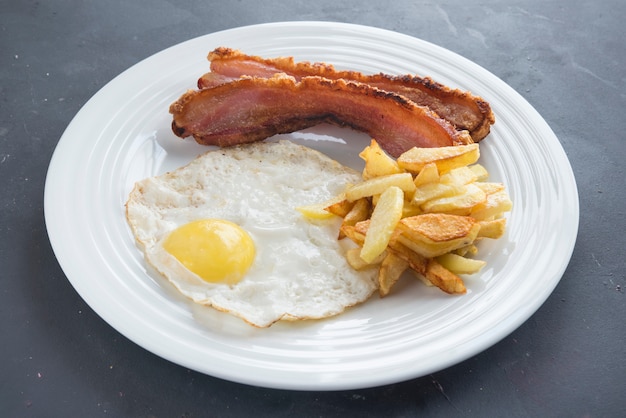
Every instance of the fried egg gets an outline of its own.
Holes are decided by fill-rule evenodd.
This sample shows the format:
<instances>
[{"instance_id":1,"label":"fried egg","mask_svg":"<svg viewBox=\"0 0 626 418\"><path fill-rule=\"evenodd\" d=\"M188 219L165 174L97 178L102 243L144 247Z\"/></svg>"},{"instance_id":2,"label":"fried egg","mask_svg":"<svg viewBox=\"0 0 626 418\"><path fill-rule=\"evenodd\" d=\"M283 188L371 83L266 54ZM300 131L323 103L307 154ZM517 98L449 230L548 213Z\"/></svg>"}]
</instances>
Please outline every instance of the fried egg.
<instances>
[{"instance_id":1,"label":"fried egg","mask_svg":"<svg viewBox=\"0 0 626 418\"><path fill-rule=\"evenodd\" d=\"M366 301L377 288L376 271L356 271L349 266L344 255L351 243L336 239L340 218L334 218L310 222L295 208L325 201L342 192L346 185L360 180L360 173L346 167L315 150L284 140L276 142L262 142L206 152L187 165L171 172L137 182L126 203L127 220L147 262L166 278L183 294L195 302L232 314L257 327L266 327L280 320L316 319L337 315L349 307Z\"/></svg>"}]
</instances>

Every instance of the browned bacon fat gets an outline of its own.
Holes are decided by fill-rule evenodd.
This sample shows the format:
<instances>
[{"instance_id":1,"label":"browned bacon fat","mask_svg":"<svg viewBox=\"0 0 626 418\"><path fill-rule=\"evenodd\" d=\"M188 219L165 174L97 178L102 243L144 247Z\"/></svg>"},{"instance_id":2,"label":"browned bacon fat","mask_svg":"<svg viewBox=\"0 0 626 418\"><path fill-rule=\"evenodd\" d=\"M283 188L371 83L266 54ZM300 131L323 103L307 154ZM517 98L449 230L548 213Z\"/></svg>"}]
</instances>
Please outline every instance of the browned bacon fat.
<instances>
[{"instance_id":1,"label":"browned bacon fat","mask_svg":"<svg viewBox=\"0 0 626 418\"><path fill-rule=\"evenodd\" d=\"M260 77L270 77L277 73L284 73L299 79L309 76L319 76L330 79L341 79L357 81L387 91L397 93L422 106L426 106L451 123L459 130L467 130L475 142L481 141L490 131L490 127L495 121L490 105L480 97L475 96L468 92L450 88L434 81L428 77L424 78L414 75L395 76L384 74L365 75L355 71L338 71L332 65L321 63L297 62L291 57L282 57L270 59L247 55L237 50L221 47L208 54L211 71L198 80L198 88L207 88L244 75Z\"/></svg>"},{"instance_id":2,"label":"browned bacon fat","mask_svg":"<svg viewBox=\"0 0 626 418\"><path fill-rule=\"evenodd\" d=\"M366 132L377 140L389 154L396 156L413 147L438 147L470 143L472 139L466 131L459 131L452 125L427 108L420 106L400 95L375 88L366 84L339 79L331 80L320 77L303 77L298 81L282 73L269 78L255 77L243 77L227 83L200 90L190 90L170 106L170 111L173 115L172 129L177 136L184 137L193 136L199 144L227 146L261 140L278 133L289 133L325 122L347 127Z\"/></svg>"}]
</instances>

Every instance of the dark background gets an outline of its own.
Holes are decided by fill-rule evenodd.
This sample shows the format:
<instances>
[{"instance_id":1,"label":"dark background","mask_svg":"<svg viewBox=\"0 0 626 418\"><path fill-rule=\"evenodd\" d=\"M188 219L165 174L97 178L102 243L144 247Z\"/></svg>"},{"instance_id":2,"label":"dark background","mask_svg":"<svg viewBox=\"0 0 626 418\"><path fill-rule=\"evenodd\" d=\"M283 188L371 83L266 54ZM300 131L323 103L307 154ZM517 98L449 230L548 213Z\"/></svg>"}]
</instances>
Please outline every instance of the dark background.
<instances>
[{"instance_id":1,"label":"dark background","mask_svg":"<svg viewBox=\"0 0 626 418\"><path fill-rule=\"evenodd\" d=\"M626 2L621 0L581 1L412 1L374 2L329 0L264 2L260 1L17 1L1 0L0 11L0 416L122 416L147 417L236 416L402 416L617 417L626 415L626 328L625 231L626 192L624 187L626 83ZM537 313L515 332L488 350L460 364L428 376L379 388L337 392L297 392L257 388L224 381L191 371L153 355L126 339L104 322L76 294L57 263L48 240L43 215L43 193L47 166L61 134L81 106L113 77L139 61L163 49L196 36L243 25L288 20L322 20L355 23L389 29L430 41L471 59L504 80L526 98L552 127L567 153L577 179L580 197L580 229L573 257L558 287Z\"/></svg>"}]
</instances>

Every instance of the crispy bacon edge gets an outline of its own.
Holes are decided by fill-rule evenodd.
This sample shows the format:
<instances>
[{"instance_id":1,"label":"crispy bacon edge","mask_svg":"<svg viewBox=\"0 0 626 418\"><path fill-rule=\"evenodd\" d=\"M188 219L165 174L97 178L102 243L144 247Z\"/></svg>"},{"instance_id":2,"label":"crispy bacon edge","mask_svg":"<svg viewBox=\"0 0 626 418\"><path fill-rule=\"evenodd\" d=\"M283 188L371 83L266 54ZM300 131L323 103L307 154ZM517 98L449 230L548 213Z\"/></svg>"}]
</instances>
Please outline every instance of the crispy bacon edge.
<instances>
[{"instance_id":1,"label":"crispy bacon edge","mask_svg":"<svg viewBox=\"0 0 626 418\"><path fill-rule=\"evenodd\" d=\"M341 79L331 80L320 77L303 77L298 81L282 73L269 78L257 77L244 77L213 87L200 90L189 90L170 106L170 112L173 116L172 129L177 136L184 137L193 136L198 143L208 145L227 146L258 141L276 134L293 132L325 122L365 132L376 139L387 152L396 157L412 147L437 147L473 143L467 131L459 131L452 125L427 108L420 106L400 95L379 89L366 84Z\"/></svg>"},{"instance_id":2,"label":"crispy bacon edge","mask_svg":"<svg viewBox=\"0 0 626 418\"><path fill-rule=\"evenodd\" d=\"M467 130L475 143L489 135L491 125L495 123L495 117L488 102L466 91L451 88L435 81L431 78L408 74L395 76L383 73L368 75L355 71L340 71L335 69L333 65L323 63L295 62L294 57L281 57L268 59L257 56L247 55L238 50L225 47L219 47L208 54L211 71L198 79L198 88L207 88L243 76L270 77L277 73L284 73L299 79L310 76L318 76L334 80L341 79L356 81L387 91L397 93L422 106L426 106L451 123L459 130Z\"/></svg>"}]
</instances>

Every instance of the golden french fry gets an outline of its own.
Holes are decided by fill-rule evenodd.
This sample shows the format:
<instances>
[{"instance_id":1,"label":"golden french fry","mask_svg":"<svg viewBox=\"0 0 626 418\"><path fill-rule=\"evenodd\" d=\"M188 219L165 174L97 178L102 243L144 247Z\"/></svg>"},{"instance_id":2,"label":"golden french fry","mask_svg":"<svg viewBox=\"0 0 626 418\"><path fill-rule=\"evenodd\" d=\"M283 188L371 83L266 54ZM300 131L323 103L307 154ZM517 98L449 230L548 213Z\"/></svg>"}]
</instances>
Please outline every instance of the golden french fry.
<instances>
[{"instance_id":1,"label":"golden french fry","mask_svg":"<svg viewBox=\"0 0 626 418\"><path fill-rule=\"evenodd\" d=\"M475 173L476 177L476 181L478 181L482 182L487 180L489 176L489 174L485 167L484 167L480 164L476 163L478 164L469 165L468 167Z\"/></svg>"},{"instance_id":2,"label":"golden french fry","mask_svg":"<svg viewBox=\"0 0 626 418\"><path fill-rule=\"evenodd\" d=\"M502 191L506 188L505 187L503 183L487 182L478 181L473 184L475 185L483 190L487 195Z\"/></svg>"},{"instance_id":3,"label":"golden french fry","mask_svg":"<svg viewBox=\"0 0 626 418\"><path fill-rule=\"evenodd\" d=\"M350 201L354 201L363 198L381 194L391 187L398 187L402 192L412 193L415 189L412 176L410 173L401 173L397 174L393 174L372 178L361 183L354 185L346 190L346 198Z\"/></svg>"},{"instance_id":4,"label":"golden french fry","mask_svg":"<svg viewBox=\"0 0 626 418\"><path fill-rule=\"evenodd\" d=\"M351 209L344 217L344 222L347 224L353 225L361 221L368 219L371 213L371 204L367 198L363 198L355 201Z\"/></svg>"},{"instance_id":5,"label":"golden french fry","mask_svg":"<svg viewBox=\"0 0 626 418\"><path fill-rule=\"evenodd\" d=\"M472 209L471 216L478 220L487 220L497 215L501 215L502 213L510 211L512 208L512 203L507 193L504 190L486 195L486 200Z\"/></svg>"},{"instance_id":6,"label":"golden french fry","mask_svg":"<svg viewBox=\"0 0 626 418\"><path fill-rule=\"evenodd\" d=\"M388 155L379 146L375 139L372 139L370 145L363 150L359 155L365 161L365 165L363 174L363 178L366 179L393 174L402 173L403 171L398 165L396 161Z\"/></svg>"},{"instance_id":7,"label":"golden french fry","mask_svg":"<svg viewBox=\"0 0 626 418\"><path fill-rule=\"evenodd\" d=\"M501 218L488 221L479 221L480 229L478 233L477 237L482 238L498 239L505 233L506 227L506 218Z\"/></svg>"},{"instance_id":8,"label":"golden french fry","mask_svg":"<svg viewBox=\"0 0 626 418\"><path fill-rule=\"evenodd\" d=\"M354 228L356 232L364 236L366 235L369 228L370 222L371 224L371 219L366 219L368 220L361 221L354 225Z\"/></svg>"},{"instance_id":9,"label":"golden french fry","mask_svg":"<svg viewBox=\"0 0 626 418\"><path fill-rule=\"evenodd\" d=\"M439 174L436 163L427 163L419 172L415 178L414 183L417 187L421 186L425 184L438 182L440 177L439 178Z\"/></svg>"},{"instance_id":10,"label":"golden french fry","mask_svg":"<svg viewBox=\"0 0 626 418\"><path fill-rule=\"evenodd\" d=\"M384 259L387 255L387 251L384 252L371 263L365 262L360 256L360 248L358 247L347 249L345 256L348 263L354 269L359 271L368 268L374 267L381 264Z\"/></svg>"},{"instance_id":11,"label":"golden french fry","mask_svg":"<svg viewBox=\"0 0 626 418\"><path fill-rule=\"evenodd\" d=\"M398 157L397 162L400 167L408 171L415 173L419 173L427 163L435 163L440 174L448 171L454 168L465 166L475 163L479 158L480 154L479 149L479 144L474 144L432 148L413 148L407 151Z\"/></svg>"},{"instance_id":12,"label":"golden french fry","mask_svg":"<svg viewBox=\"0 0 626 418\"><path fill-rule=\"evenodd\" d=\"M325 207L325 210L333 214L343 218L347 215L354 206L355 202L351 202L345 199L345 194L341 194L342 199L339 201L331 204Z\"/></svg>"},{"instance_id":13,"label":"golden french fry","mask_svg":"<svg viewBox=\"0 0 626 418\"><path fill-rule=\"evenodd\" d=\"M370 224L361 251L361 257L367 262L371 262L380 254L385 250L398 223L401 218L404 201L404 194L400 188L393 186L384 191L372 213Z\"/></svg>"},{"instance_id":14,"label":"golden french fry","mask_svg":"<svg viewBox=\"0 0 626 418\"><path fill-rule=\"evenodd\" d=\"M452 251L459 248L464 247L474 242L480 229L480 224L470 217L444 214L425 214L417 216L401 219L396 227L401 233L396 239L401 243L418 253L426 257L435 257Z\"/></svg>"},{"instance_id":15,"label":"golden french fry","mask_svg":"<svg viewBox=\"0 0 626 418\"><path fill-rule=\"evenodd\" d=\"M428 183L418 186L413 193L411 203L416 206L419 206L431 200L446 197L462 194L464 189L458 186L436 182L432 183Z\"/></svg>"},{"instance_id":16,"label":"golden french fry","mask_svg":"<svg viewBox=\"0 0 626 418\"><path fill-rule=\"evenodd\" d=\"M456 194L452 196L438 198L430 200L420 206L425 213L444 213L460 215L469 215L476 206L487 201L487 196L483 190L473 184L462 186L463 190L462 194Z\"/></svg>"},{"instance_id":17,"label":"golden french fry","mask_svg":"<svg viewBox=\"0 0 626 418\"><path fill-rule=\"evenodd\" d=\"M380 197L380 194L375 194L377 195L373 195L371 198L372 207L375 207L377 204Z\"/></svg>"},{"instance_id":18,"label":"golden french fry","mask_svg":"<svg viewBox=\"0 0 626 418\"><path fill-rule=\"evenodd\" d=\"M462 186L477 181L478 177L474 171L466 166L453 169L446 173L442 175L440 179L441 183Z\"/></svg>"},{"instance_id":19,"label":"golden french fry","mask_svg":"<svg viewBox=\"0 0 626 418\"><path fill-rule=\"evenodd\" d=\"M466 293L466 288L462 279L457 275L451 272L445 268L434 259L429 259L429 261L424 275L431 283L447 293L452 294L462 294Z\"/></svg>"},{"instance_id":20,"label":"golden french fry","mask_svg":"<svg viewBox=\"0 0 626 418\"><path fill-rule=\"evenodd\" d=\"M358 224L354 226L350 225L341 225L340 229L340 233L351 240L355 243L361 246L363 245L365 238L365 234L358 231L357 228ZM363 222L369 222L368 220ZM359 255L360 253L360 247L359 249Z\"/></svg>"},{"instance_id":21,"label":"golden french fry","mask_svg":"<svg viewBox=\"0 0 626 418\"><path fill-rule=\"evenodd\" d=\"M358 222L365 220L369 218L371 214L371 204L367 198L363 198L355 201L350 211L343 217L342 225L354 225ZM346 236L340 230L339 235L339 240Z\"/></svg>"},{"instance_id":22,"label":"golden french fry","mask_svg":"<svg viewBox=\"0 0 626 418\"><path fill-rule=\"evenodd\" d=\"M455 274L474 274L478 272L486 265L486 261L466 258L454 253L447 253L435 258L443 267Z\"/></svg>"},{"instance_id":23,"label":"golden french fry","mask_svg":"<svg viewBox=\"0 0 626 418\"><path fill-rule=\"evenodd\" d=\"M427 258L415 252L408 247L401 243L395 239L392 239L389 244L389 251L408 262L410 268L414 271L418 273L425 273L428 262Z\"/></svg>"},{"instance_id":24,"label":"golden french fry","mask_svg":"<svg viewBox=\"0 0 626 418\"><path fill-rule=\"evenodd\" d=\"M326 219L334 217L336 215L332 212L327 210L328 207L333 206L340 203L345 200L344 194L339 194L341 195L336 196L325 202L307 205L300 206L296 208L302 215L309 219L314 220Z\"/></svg>"},{"instance_id":25,"label":"golden french fry","mask_svg":"<svg viewBox=\"0 0 626 418\"><path fill-rule=\"evenodd\" d=\"M351 248L346 251L345 257L349 265L354 269L358 271L364 270L364 269L372 266L372 264L367 263L361 259L360 254L360 250L359 246L354 248Z\"/></svg>"},{"instance_id":26,"label":"golden french fry","mask_svg":"<svg viewBox=\"0 0 626 418\"><path fill-rule=\"evenodd\" d=\"M390 291L393 286L399 279L406 269L409 267L409 263L400 257L392 253L388 253L381 263L378 276L379 288L379 295L382 297L386 296Z\"/></svg>"},{"instance_id":27,"label":"golden french fry","mask_svg":"<svg viewBox=\"0 0 626 418\"><path fill-rule=\"evenodd\" d=\"M412 204L411 201L405 200L403 208L402 217L403 218L419 215L423 213L423 212L419 206L417 205Z\"/></svg>"},{"instance_id":28,"label":"golden french fry","mask_svg":"<svg viewBox=\"0 0 626 418\"><path fill-rule=\"evenodd\" d=\"M476 255L478 251L477 245L471 244L470 245L454 250L454 253L461 256L472 255Z\"/></svg>"}]
</instances>

